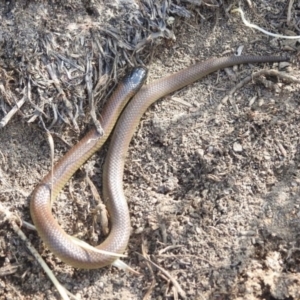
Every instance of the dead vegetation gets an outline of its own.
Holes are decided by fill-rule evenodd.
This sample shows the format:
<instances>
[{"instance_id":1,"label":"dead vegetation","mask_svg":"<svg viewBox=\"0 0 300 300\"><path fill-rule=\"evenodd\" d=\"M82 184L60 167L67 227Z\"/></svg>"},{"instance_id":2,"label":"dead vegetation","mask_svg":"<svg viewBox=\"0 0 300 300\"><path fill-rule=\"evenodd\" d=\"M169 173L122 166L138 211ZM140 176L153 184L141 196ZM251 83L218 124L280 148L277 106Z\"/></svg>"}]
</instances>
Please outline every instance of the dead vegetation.
<instances>
[{"instance_id":1,"label":"dead vegetation","mask_svg":"<svg viewBox=\"0 0 300 300\"><path fill-rule=\"evenodd\" d=\"M149 66L149 81L209 57L233 54L242 45L246 54L288 54L292 62L284 66L246 66L220 72L157 103L146 114L132 143L125 170L124 185L131 212L132 230L127 262L143 276L136 277L113 268L92 271L76 270L62 263L44 248L36 233L24 228L25 234L44 258L60 282L79 299L133 299L176 299L184 296L188 299L299 299L299 204L300 170L298 42L274 39L243 26L239 16L230 14L230 10L238 5L238 1L113 1L108 4L103 1L22 1L0 2L0 141L0 201L5 210L30 222L28 204L30 192L50 168L49 149L44 133L46 129L52 132L55 142L55 158L61 157L90 126L101 126L97 119L105 102L122 74L131 66L142 64ZM3 215L0 230L0 299L56 299L59 295ZM66 231L93 244L99 243L103 231L98 216L91 213L98 204L93 184L101 191L101 169L106 149L87 163L70 182L54 206L54 211ZM291 1L259 1L243 0L241 4L251 22L271 31L287 35L299 35L298 3Z\"/></svg>"}]
</instances>

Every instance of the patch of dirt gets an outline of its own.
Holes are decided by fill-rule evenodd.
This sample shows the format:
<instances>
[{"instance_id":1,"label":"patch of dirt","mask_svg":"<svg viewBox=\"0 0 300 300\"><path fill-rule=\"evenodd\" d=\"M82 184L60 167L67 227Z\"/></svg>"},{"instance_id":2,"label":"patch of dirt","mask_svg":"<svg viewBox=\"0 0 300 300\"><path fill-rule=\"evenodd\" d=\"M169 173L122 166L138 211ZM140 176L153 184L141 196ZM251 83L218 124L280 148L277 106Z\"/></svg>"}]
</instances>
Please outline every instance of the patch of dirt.
<instances>
[{"instance_id":1,"label":"patch of dirt","mask_svg":"<svg viewBox=\"0 0 300 300\"><path fill-rule=\"evenodd\" d=\"M283 69L277 64L244 65L216 72L200 81L158 101L146 112L131 143L125 168L124 188L131 212L132 231L125 261L142 275L137 277L112 267L92 271L78 270L64 264L47 250L35 232L23 228L27 236L64 286L80 299L142 299L153 281L149 299L177 299L178 291L162 272L155 268L151 270L141 255L141 245L156 264L167 271L177 280L189 299L300 299L299 229L300 203L300 139L299 130L300 114L299 85L274 77L259 78L237 90L229 100L222 104L222 100L237 83L257 70L273 68L285 72L299 79L299 59L297 55L297 43L274 39L243 26L239 15L228 15L222 10L205 10L205 16L195 9L191 19L175 19L176 42L166 42L156 47L149 68L148 82L213 56L231 55L240 47L244 47L243 54L269 55L290 55L291 65ZM23 219L31 223L29 209L29 195L50 167L49 146L41 128L33 124L29 125L20 114L0 131L0 200L7 210L18 214ZM0 275L0 299L56 299L59 295L38 264L29 253L24 243L17 237L8 224L3 222L0 228L0 270L17 264L18 270L12 274ZM95 203L88 185L84 179L87 171L97 187L101 190L101 173L107 147L103 148L70 181L53 206L55 214L66 231L96 245L100 241L91 232L101 232L100 225L94 224L90 211ZM251 21L271 31L278 31L274 24L286 24L286 1L260 1L250 10L245 0L243 8ZM70 148L59 139L55 139L55 160L60 157ZM74 135L70 129L66 129L63 136L69 141L68 135ZM298 5L294 3L295 21Z\"/></svg>"}]
</instances>

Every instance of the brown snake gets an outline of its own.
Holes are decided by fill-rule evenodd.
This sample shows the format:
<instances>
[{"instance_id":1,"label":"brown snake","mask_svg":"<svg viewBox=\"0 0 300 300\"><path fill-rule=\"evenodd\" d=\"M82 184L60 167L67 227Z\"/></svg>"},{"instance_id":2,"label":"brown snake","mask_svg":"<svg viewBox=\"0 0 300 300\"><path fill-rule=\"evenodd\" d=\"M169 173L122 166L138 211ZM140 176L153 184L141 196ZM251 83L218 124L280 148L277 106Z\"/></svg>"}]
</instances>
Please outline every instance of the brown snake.
<instances>
[{"instance_id":1,"label":"brown snake","mask_svg":"<svg viewBox=\"0 0 300 300\"><path fill-rule=\"evenodd\" d=\"M39 235L51 251L66 263L78 268L93 269L102 267L111 264L116 260L116 256L107 255L82 248L69 236L64 232L52 215L50 201L50 193L52 182L52 198L54 199L69 179L84 162L100 148L108 137L115 125L104 167L103 182L103 195L106 202L111 221L110 233L104 242L96 248L107 251L122 254L126 248L129 240L130 230L130 220L128 207L123 190L123 174L125 159L131 139L142 116L149 106L162 97L185 86L190 84L217 70L239 64L248 63L278 62L287 60L287 58L276 56L233 56L229 57L214 58L196 64L144 86L137 92L146 76L146 70L142 68L136 68L120 83L106 105L100 119L104 132L102 137L93 129L63 156L54 167L53 174L53 179L51 179L51 172L46 176L33 192L30 204L31 215ZM132 100L125 106L132 96Z\"/></svg>"}]
</instances>

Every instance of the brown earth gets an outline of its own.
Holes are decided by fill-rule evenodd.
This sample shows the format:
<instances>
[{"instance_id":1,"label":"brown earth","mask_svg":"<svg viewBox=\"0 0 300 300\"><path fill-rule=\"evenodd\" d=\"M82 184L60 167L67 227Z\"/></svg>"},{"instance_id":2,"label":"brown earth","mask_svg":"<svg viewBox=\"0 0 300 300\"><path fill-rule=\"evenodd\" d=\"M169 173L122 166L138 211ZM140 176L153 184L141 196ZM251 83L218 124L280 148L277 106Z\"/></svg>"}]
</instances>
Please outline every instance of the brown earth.
<instances>
[{"instance_id":1,"label":"brown earth","mask_svg":"<svg viewBox=\"0 0 300 300\"><path fill-rule=\"evenodd\" d=\"M299 85L274 76L262 76L239 88L227 102L221 102L233 87L244 78L261 69L278 69L278 64L235 67L215 73L196 83L158 101L146 112L132 141L125 168L124 187L131 213L132 233L125 261L142 276L134 276L112 267L92 271L78 270L64 264L45 248L35 232L24 228L24 232L64 286L79 299L142 299L153 283L149 299L178 299L178 291L162 272L152 266L151 270L141 255L143 245L151 259L175 278L189 299L300 299L299 224L300 209L299 190L300 186ZM204 17L195 9L191 19L175 19L176 42L164 42L155 49L149 68L148 82L213 56L230 55L242 46L244 54L290 55L290 66L278 70L299 78L299 61L296 42L274 39L244 26L238 14L227 15L222 9L208 11ZM27 123L21 114L12 119L7 126L0 130L0 198L2 206L31 223L28 205L30 193L50 168L49 147L41 127ZM58 299L58 293L25 246L7 222L2 222L0 229L0 270L19 266L13 274L0 274L0 299ZM87 173L101 191L101 169L105 156L106 148L93 156L82 170L78 171L58 198L54 206L55 214L67 232L93 243L98 243L99 224L94 224L90 209L96 205L85 177ZM285 1L258 1L251 11L244 2L248 20L272 31L281 32L286 20ZM55 139L55 160L70 148L59 139ZM64 128L62 136L73 145L78 138L70 128ZM294 4L295 13L300 5Z\"/></svg>"}]
</instances>

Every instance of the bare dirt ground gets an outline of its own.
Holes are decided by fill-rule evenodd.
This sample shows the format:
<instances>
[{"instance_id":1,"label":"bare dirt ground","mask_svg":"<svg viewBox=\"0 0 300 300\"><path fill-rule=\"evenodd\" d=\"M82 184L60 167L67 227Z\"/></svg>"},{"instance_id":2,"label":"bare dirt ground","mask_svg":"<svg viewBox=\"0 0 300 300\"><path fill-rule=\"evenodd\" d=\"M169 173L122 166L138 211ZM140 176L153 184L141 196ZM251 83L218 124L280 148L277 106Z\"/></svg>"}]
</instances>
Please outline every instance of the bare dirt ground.
<instances>
[{"instance_id":1,"label":"bare dirt ground","mask_svg":"<svg viewBox=\"0 0 300 300\"><path fill-rule=\"evenodd\" d=\"M64 264L47 250L35 232L23 229L28 238L42 255L61 283L79 299L142 299L151 286L149 299L178 299L178 291L160 270L148 265L141 255L143 245L146 252L154 262L173 276L185 292L188 299L300 299L299 223L300 209L300 140L299 131L300 113L299 85L273 76L259 77L237 90L226 103L221 101L237 83L257 70L273 68L299 78L299 60L296 42L288 42L268 37L242 25L239 15L227 16L223 10L211 10L203 17L195 12L189 20L175 20L176 42L165 42L156 48L149 69L148 82L213 56L230 55L243 45L243 54L289 55L292 59L288 67L279 69L278 64L246 65L218 72L157 102L146 112L132 141L125 168L124 187L131 214L132 232L125 261L142 275L134 276L112 267L92 271L78 270ZM49 147L42 129L34 124L29 125L20 115L13 118L8 125L0 130L0 201L4 207L30 223L29 196L37 184L50 168ZM0 229L0 270L18 266L14 273L0 275L0 299L57 299L59 295L38 264L7 222L2 222ZM99 233L99 225L93 223L90 210L95 204L85 177L86 172L101 191L101 169L105 156L106 148L92 158L82 170L78 171L58 198L54 206L54 213L66 231L92 243L98 243L98 238L91 240L91 232ZM272 31L278 30L272 22L282 24L286 21L285 1L258 1L252 11L245 6L247 17L253 22ZM55 160L60 157L69 149L60 139L55 139ZM73 143L78 139L69 128L64 128L63 137ZM294 3L294 10L300 8Z\"/></svg>"}]
</instances>

